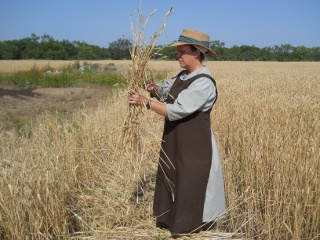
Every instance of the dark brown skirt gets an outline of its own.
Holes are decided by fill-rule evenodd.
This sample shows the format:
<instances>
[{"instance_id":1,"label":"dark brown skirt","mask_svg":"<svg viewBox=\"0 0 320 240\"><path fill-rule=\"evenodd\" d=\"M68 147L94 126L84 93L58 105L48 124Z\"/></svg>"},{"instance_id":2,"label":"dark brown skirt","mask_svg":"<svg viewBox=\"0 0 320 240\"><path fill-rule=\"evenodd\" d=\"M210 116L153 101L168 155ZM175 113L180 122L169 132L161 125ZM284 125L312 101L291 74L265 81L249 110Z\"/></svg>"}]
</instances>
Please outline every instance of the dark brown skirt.
<instances>
[{"instance_id":1,"label":"dark brown skirt","mask_svg":"<svg viewBox=\"0 0 320 240\"><path fill-rule=\"evenodd\" d=\"M202 224L203 212L207 185L211 166L212 156L211 131L210 128L210 113L200 112L195 113L183 119L176 121L170 121L166 120L165 125L156 182L154 202L154 213L157 222L157 226L169 228L172 234L195 232L199 232Z\"/></svg>"}]
</instances>

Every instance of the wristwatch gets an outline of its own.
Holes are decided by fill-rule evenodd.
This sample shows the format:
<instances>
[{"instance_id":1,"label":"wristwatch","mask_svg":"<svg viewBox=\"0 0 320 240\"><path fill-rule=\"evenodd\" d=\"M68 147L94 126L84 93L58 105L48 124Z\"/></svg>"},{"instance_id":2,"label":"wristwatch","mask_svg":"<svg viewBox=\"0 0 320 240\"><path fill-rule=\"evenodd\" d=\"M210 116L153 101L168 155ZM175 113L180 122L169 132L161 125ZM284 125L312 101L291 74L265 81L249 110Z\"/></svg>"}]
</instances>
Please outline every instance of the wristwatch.
<instances>
[{"instance_id":1,"label":"wristwatch","mask_svg":"<svg viewBox=\"0 0 320 240\"><path fill-rule=\"evenodd\" d=\"M146 108L149 109L151 108L151 103L150 99L149 99L146 105Z\"/></svg>"}]
</instances>

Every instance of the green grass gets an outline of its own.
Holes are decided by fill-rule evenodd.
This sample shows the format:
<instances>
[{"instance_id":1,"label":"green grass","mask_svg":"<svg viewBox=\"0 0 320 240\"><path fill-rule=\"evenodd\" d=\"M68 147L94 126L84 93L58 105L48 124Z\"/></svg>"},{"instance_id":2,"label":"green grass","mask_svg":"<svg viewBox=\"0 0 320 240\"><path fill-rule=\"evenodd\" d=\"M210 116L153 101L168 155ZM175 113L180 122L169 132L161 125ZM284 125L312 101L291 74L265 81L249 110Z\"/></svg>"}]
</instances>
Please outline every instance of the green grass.
<instances>
[{"instance_id":1,"label":"green grass","mask_svg":"<svg viewBox=\"0 0 320 240\"><path fill-rule=\"evenodd\" d=\"M115 84L124 84L125 80L123 76L117 71L116 71L115 67L110 70L110 67L104 67L97 64L86 64L82 67L77 64L73 64L58 70L53 69L49 66L42 68L38 68L35 66L31 69L27 71L20 71L10 74L0 74L0 82L5 81L11 83L15 86L21 89L24 89L40 87L53 87L58 88L75 86L76 85L89 84L105 86L111 86Z\"/></svg>"},{"instance_id":2,"label":"green grass","mask_svg":"<svg viewBox=\"0 0 320 240\"><path fill-rule=\"evenodd\" d=\"M105 65L95 63L93 64L84 61L82 67L79 61L75 61L74 63L64 67L61 69L55 69L47 65L46 67L42 68L35 66L29 70L19 71L12 73L0 73L0 83L13 85L15 87L21 89L26 89L42 87L45 88L49 87L60 88L76 86L85 86L89 85L102 86L113 86L115 85L124 86L128 85L126 79L113 63L109 63ZM166 77L167 73L166 71L155 71L152 77L155 82Z\"/></svg>"}]
</instances>

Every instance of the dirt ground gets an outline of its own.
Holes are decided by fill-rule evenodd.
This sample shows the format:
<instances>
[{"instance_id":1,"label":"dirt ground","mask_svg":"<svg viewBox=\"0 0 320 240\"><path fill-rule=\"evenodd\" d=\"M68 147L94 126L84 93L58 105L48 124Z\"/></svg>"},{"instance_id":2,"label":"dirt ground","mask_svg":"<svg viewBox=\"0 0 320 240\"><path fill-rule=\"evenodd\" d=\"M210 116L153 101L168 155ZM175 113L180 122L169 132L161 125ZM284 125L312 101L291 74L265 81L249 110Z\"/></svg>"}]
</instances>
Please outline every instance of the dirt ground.
<instances>
[{"instance_id":1,"label":"dirt ground","mask_svg":"<svg viewBox=\"0 0 320 240\"><path fill-rule=\"evenodd\" d=\"M108 98L108 87L83 87L61 88L47 88L29 89L23 90L19 89L15 89L9 86L0 86L0 126L5 127L13 127L16 125L20 125L46 112L57 112L69 116L76 110L80 108L93 106L95 104L99 101Z\"/></svg>"}]
</instances>

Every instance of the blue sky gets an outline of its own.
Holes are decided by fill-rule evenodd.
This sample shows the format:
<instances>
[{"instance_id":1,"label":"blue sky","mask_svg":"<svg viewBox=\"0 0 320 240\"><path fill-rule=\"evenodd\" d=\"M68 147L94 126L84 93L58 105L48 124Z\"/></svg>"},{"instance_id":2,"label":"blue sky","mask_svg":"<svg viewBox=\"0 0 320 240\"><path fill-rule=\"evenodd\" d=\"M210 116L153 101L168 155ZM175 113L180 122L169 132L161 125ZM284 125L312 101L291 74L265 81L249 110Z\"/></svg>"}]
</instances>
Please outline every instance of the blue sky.
<instances>
[{"instance_id":1,"label":"blue sky","mask_svg":"<svg viewBox=\"0 0 320 240\"><path fill-rule=\"evenodd\" d=\"M155 32L162 21L167 11L172 7L174 11L166 21L167 26L157 43L164 45L169 44L178 38L183 29L195 29L209 34L212 40L224 41L227 47L246 45L254 45L260 48L284 44L290 44L294 46L320 47L320 0L314 0L142 0L141 10L146 18L156 8L155 13L147 26L147 31ZM58 40L66 39L70 41L78 40L103 47L108 47L109 43L118 40L124 34L127 38L131 38L130 22L135 23L137 19L134 11L140 7L140 0L0 0L0 41L18 39L30 37L33 32L38 36L47 34Z\"/></svg>"}]
</instances>

